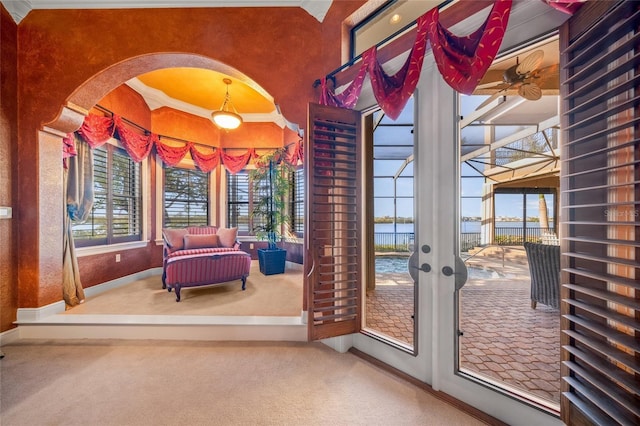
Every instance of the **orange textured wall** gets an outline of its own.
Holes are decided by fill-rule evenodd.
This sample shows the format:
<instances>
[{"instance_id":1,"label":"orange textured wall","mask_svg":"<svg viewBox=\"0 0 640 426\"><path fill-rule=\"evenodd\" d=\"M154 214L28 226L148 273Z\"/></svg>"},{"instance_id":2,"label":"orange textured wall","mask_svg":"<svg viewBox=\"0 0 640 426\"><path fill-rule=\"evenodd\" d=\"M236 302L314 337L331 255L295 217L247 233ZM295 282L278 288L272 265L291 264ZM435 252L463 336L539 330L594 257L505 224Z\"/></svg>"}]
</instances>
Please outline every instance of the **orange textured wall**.
<instances>
[{"instance_id":1,"label":"orange textured wall","mask_svg":"<svg viewBox=\"0 0 640 426\"><path fill-rule=\"evenodd\" d=\"M17 212L20 237L18 282L20 307L37 307L61 300L61 292L53 291L57 271L43 272L49 261L61 257L61 252L47 253L48 247L41 240L53 246L61 227L56 217L48 218L49 203L38 198L61 191L61 182L48 182L39 179L48 164L58 166L60 159L57 149L44 149L39 131L45 125L63 135L79 127L81 116L73 111L89 110L104 97L129 79L154 69L175 66L199 66L212 69L234 69L249 76L273 96L287 119L304 127L307 103L316 100L318 95L312 84L314 80L340 64L341 21L364 3L364 0L334 2L322 24L300 8L236 8L81 10L32 10L17 28L18 49L17 60L8 63L18 63L18 142L20 149L13 189L18 195ZM146 267L141 260L139 268Z\"/></svg>"},{"instance_id":2,"label":"orange textured wall","mask_svg":"<svg viewBox=\"0 0 640 426\"><path fill-rule=\"evenodd\" d=\"M147 130L151 129L151 114L149 109L143 98L140 95L127 85L120 85L97 102L98 105L138 125ZM97 109L96 113L100 114L102 112Z\"/></svg>"},{"instance_id":3,"label":"orange textured wall","mask_svg":"<svg viewBox=\"0 0 640 426\"><path fill-rule=\"evenodd\" d=\"M151 119L152 123L150 129L154 133L165 136L172 137L211 146L219 146L220 142L220 130L215 126L211 120L166 107L162 107L151 112ZM164 142L171 143L170 139Z\"/></svg>"},{"instance_id":4,"label":"orange textured wall","mask_svg":"<svg viewBox=\"0 0 640 426\"><path fill-rule=\"evenodd\" d=\"M129 275L152 268L162 266L162 246L157 245L151 240L145 248L133 250L127 250L84 257L79 258L79 269L83 287L86 288ZM121 254L121 259L120 263L115 261L115 254Z\"/></svg>"},{"instance_id":5,"label":"orange textured wall","mask_svg":"<svg viewBox=\"0 0 640 426\"><path fill-rule=\"evenodd\" d=\"M273 123L244 123L241 127L227 133L222 131L220 147L234 149L232 148L245 149L249 147L262 148L283 147L283 129Z\"/></svg>"},{"instance_id":6,"label":"orange textured wall","mask_svg":"<svg viewBox=\"0 0 640 426\"><path fill-rule=\"evenodd\" d=\"M16 65L17 49L17 27L2 4L0 4L0 63L0 116L0 172L0 206L14 206L15 197L13 189L16 148L17 132L17 69ZM0 277L0 333L14 327L12 323L16 320L17 300L17 273L15 256L17 240L14 230L16 221L15 214L13 219L0 219Z\"/></svg>"}]
</instances>

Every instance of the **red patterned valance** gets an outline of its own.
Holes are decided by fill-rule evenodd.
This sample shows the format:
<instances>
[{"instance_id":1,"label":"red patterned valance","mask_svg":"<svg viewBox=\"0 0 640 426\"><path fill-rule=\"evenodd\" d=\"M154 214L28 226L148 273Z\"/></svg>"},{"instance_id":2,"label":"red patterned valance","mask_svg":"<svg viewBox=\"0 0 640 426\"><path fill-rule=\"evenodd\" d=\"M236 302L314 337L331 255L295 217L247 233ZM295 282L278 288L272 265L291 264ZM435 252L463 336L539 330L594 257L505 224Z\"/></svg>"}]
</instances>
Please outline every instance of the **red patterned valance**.
<instances>
[{"instance_id":1,"label":"red patterned valance","mask_svg":"<svg viewBox=\"0 0 640 426\"><path fill-rule=\"evenodd\" d=\"M112 137L117 136L123 146L134 161L139 162L146 158L151 152L154 147L158 155L164 163L170 166L176 166L189 152L197 167L204 172L208 173L215 169L221 162L225 168L234 174L246 167L252 159L257 157L255 150L251 148L244 154L234 156L214 147L210 153L205 152L210 148L202 146L198 147L196 143L186 141L178 146L169 145L160 140L160 135L148 132L142 134L132 131L127 125L122 117L114 114L113 118L95 115L86 116L80 129L76 132L78 136L87 142L91 148L96 148L107 142ZM286 147L285 161L295 165L302 161L302 138L299 141ZM71 133L63 141L63 160L76 155L74 141Z\"/></svg>"},{"instance_id":2,"label":"red patterned valance","mask_svg":"<svg viewBox=\"0 0 640 426\"><path fill-rule=\"evenodd\" d=\"M189 142L179 147L174 147L163 143L159 138L155 144L156 151L164 163L170 166L174 166L178 164L190 150L193 144Z\"/></svg>"},{"instance_id":3,"label":"red patterned valance","mask_svg":"<svg viewBox=\"0 0 640 426\"><path fill-rule=\"evenodd\" d=\"M552 7L563 12L567 14L572 15L587 1L585 0L541 0L546 3Z\"/></svg>"},{"instance_id":4,"label":"red patterned valance","mask_svg":"<svg viewBox=\"0 0 640 426\"><path fill-rule=\"evenodd\" d=\"M79 135L88 143L91 148L96 148L106 143L109 139L113 137L115 128L113 118L95 115L86 116L82 125L78 131Z\"/></svg>"},{"instance_id":5,"label":"red patterned valance","mask_svg":"<svg viewBox=\"0 0 640 426\"><path fill-rule=\"evenodd\" d=\"M204 172L209 172L215 169L219 165L220 161L220 149L214 148L212 154L201 153L192 143L190 151L191 156L198 168Z\"/></svg>"},{"instance_id":6,"label":"red patterned valance","mask_svg":"<svg viewBox=\"0 0 640 426\"><path fill-rule=\"evenodd\" d=\"M303 142L301 138L297 143L293 143L289 145L284 147L284 161L294 166L298 164L299 162L303 162L304 155L303 148Z\"/></svg>"},{"instance_id":7,"label":"red patterned valance","mask_svg":"<svg viewBox=\"0 0 640 426\"><path fill-rule=\"evenodd\" d=\"M439 9L435 8L427 13L429 22L428 33L436 63L440 72L447 83L458 92L468 95L472 93L490 66L497 54L505 33L511 7L511 0L498 0L494 5L487 19L480 28L468 36L462 37L456 36L439 23Z\"/></svg>"},{"instance_id":8,"label":"red patterned valance","mask_svg":"<svg viewBox=\"0 0 640 426\"><path fill-rule=\"evenodd\" d=\"M66 170L68 167L67 158L73 157L77 155L75 144L75 140L73 136L73 133L69 133L63 140L63 165Z\"/></svg>"},{"instance_id":9,"label":"red patterned valance","mask_svg":"<svg viewBox=\"0 0 640 426\"><path fill-rule=\"evenodd\" d=\"M326 84L326 79L321 79L320 104L353 108L360 94L365 71L368 71L374 93L381 108L392 120L397 118L417 85L426 49L426 42L430 42L439 71L450 86L461 93L471 94L495 58L505 33L513 0L496 0L488 17L481 27L468 36L460 37L454 35L440 23L438 8L434 8L417 19L417 35L408 59L401 69L394 75L387 75L376 58L377 46L372 47L363 53L360 69L354 81L340 94L332 93Z\"/></svg>"},{"instance_id":10,"label":"red patterned valance","mask_svg":"<svg viewBox=\"0 0 640 426\"><path fill-rule=\"evenodd\" d=\"M120 116L114 115L113 119L119 139L131 158L136 162L140 162L148 156L153 146L158 139L157 135L153 134L145 135L141 135L132 131L125 127Z\"/></svg>"},{"instance_id":11,"label":"red patterned valance","mask_svg":"<svg viewBox=\"0 0 640 426\"><path fill-rule=\"evenodd\" d=\"M232 174L234 174L238 172L248 165L250 160L257 157L254 149L248 149L246 153L238 156L232 156L228 154L223 152L221 156L222 163L228 171Z\"/></svg>"}]
</instances>

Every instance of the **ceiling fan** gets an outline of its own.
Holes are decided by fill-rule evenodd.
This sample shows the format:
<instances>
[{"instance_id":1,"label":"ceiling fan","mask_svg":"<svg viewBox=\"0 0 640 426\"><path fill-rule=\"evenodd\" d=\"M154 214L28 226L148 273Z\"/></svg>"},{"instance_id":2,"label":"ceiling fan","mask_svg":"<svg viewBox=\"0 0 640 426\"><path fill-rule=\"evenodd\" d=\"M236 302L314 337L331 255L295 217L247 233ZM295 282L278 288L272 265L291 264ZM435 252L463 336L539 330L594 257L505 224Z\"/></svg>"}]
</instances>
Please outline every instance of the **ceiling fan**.
<instances>
[{"instance_id":1,"label":"ceiling fan","mask_svg":"<svg viewBox=\"0 0 640 426\"><path fill-rule=\"evenodd\" d=\"M493 82L480 85L475 89L490 90L497 90L489 98L479 105L477 109L480 109L508 91L509 90L517 89L518 95L528 100L537 100L541 98L542 94L540 83L552 75L558 74L558 64L539 69L544 56L543 50L537 50L526 57L520 62L516 57L516 64L505 70L503 74L503 81L499 82Z\"/></svg>"}]
</instances>

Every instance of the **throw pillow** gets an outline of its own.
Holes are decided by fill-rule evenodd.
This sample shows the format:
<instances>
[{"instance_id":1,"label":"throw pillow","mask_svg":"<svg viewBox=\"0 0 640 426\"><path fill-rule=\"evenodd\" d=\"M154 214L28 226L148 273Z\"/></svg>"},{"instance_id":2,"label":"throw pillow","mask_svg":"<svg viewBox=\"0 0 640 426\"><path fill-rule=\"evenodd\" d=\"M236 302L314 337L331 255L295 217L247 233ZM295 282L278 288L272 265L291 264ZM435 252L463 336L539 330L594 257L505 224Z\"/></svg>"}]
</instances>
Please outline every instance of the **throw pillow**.
<instances>
[{"instance_id":1,"label":"throw pillow","mask_svg":"<svg viewBox=\"0 0 640 426\"><path fill-rule=\"evenodd\" d=\"M219 240L218 235L214 234L186 234L184 237L184 249L212 248L219 247Z\"/></svg>"},{"instance_id":2,"label":"throw pillow","mask_svg":"<svg viewBox=\"0 0 640 426\"><path fill-rule=\"evenodd\" d=\"M163 228L162 231L164 240L165 240L169 248L174 251L183 249L184 245L184 236L187 234L187 230L183 228L181 229L175 229Z\"/></svg>"},{"instance_id":3,"label":"throw pillow","mask_svg":"<svg viewBox=\"0 0 640 426\"><path fill-rule=\"evenodd\" d=\"M233 247L236 241L237 235L237 227L232 228L218 228L217 233L220 242L220 246L225 247Z\"/></svg>"}]
</instances>

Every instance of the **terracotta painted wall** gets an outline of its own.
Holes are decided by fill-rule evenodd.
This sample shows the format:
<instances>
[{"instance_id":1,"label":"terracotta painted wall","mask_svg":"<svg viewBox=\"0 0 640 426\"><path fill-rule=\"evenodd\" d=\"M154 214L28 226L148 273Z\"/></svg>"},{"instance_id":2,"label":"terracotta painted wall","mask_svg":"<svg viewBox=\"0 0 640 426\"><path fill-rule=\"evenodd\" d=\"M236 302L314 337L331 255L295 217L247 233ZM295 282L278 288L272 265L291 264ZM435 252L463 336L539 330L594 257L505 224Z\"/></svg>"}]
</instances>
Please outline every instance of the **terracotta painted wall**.
<instances>
[{"instance_id":1,"label":"terracotta painted wall","mask_svg":"<svg viewBox=\"0 0 640 426\"><path fill-rule=\"evenodd\" d=\"M110 92L103 98L98 101L97 105L130 121L147 130L152 130L151 117L151 113L142 96L127 85L120 85ZM106 114L97 109L91 113L100 114Z\"/></svg>"},{"instance_id":2,"label":"terracotta painted wall","mask_svg":"<svg viewBox=\"0 0 640 426\"><path fill-rule=\"evenodd\" d=\"M14 176L17 134L17 69L16 65L17 51L17 27L3 5L0 5L0 139L0 193L0 206L8 206L15 207L15 195L13 190ZM0 278L0 333L14 327L12 323L16 320L17 298L17 270L15 266L15 246L16 234L13 229L17 222L14 215L14 219L0 219Z\"/></svg>"},{"instance_id":3,"label":"terracotta painted wall","mask_svg":"<svg viewBox=\"0 0 640 426\"><path fill-rule=\"evenodd\" d=\"M287 119L305 126L307 103L316 100L318 95L312 84L314 80L340 64L341 21L364 3L360 0L335 2L322 24L299 8L261 8L89 10L34 10L18 25L18 100L20 121L17 131L21 152L17 164L17 178L12 181L13 190L19 194L18 205L20 244L18 251L18 269L19 307L37 307L61 300L61 293L55 291L60 270L44 271L54 261L59 262L61 252L46 250L41 240L62 231L57 222L48 220L44 206L48 204L38 194L61 192L61 182L43 181L44 164L59 165L57 149L44 148L39 130L45 128L54 137L75 130L80 123L83 110L88 110L108 93L130 78L150 70L171 66L195 65L201 63L208 67L213 63L231 67L249 76L273 96ZM89 286L96 278L100 264L111 265L106 257L84 261L80 271L86 273ZM142 266L145 260L132 254L136 263ZM49 238L54 247L57 236Z\"/></svg>"}]
</instances>

